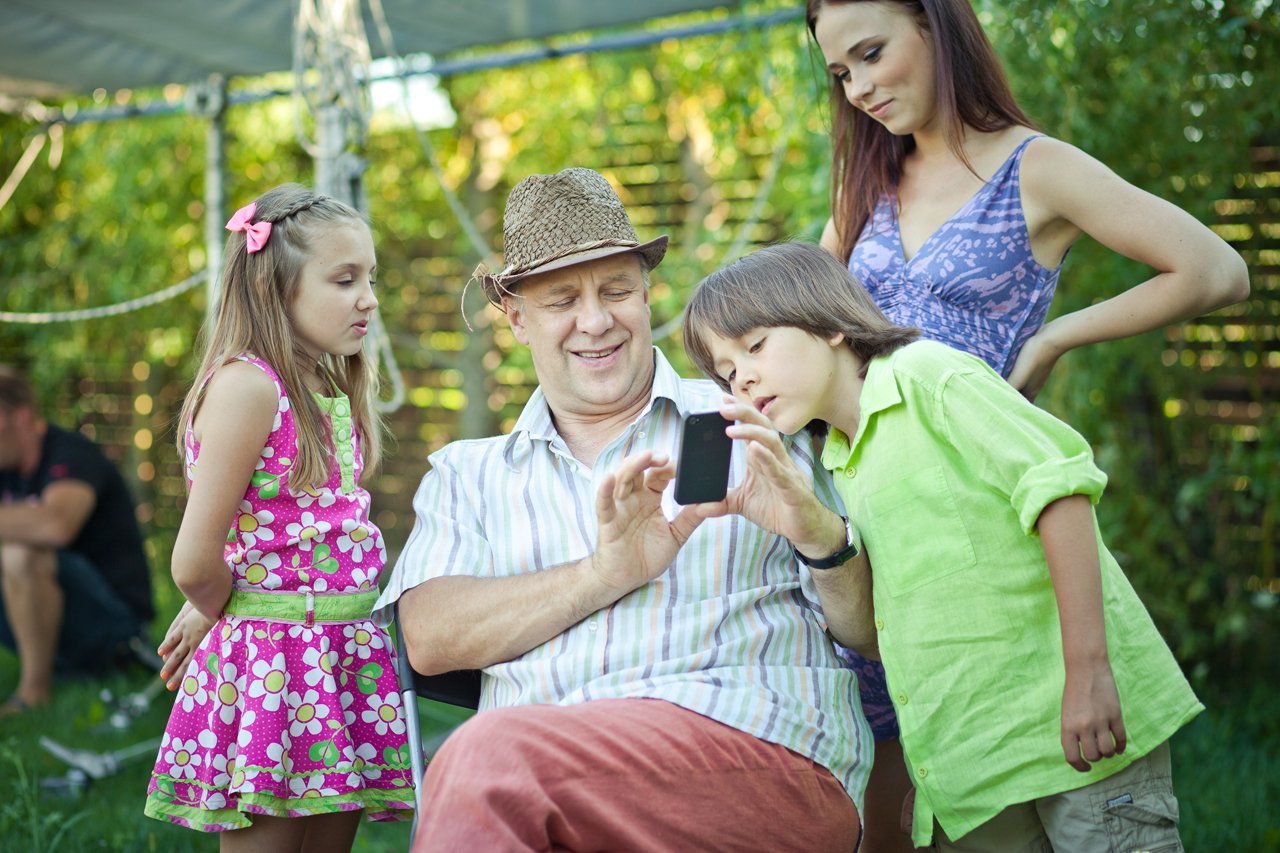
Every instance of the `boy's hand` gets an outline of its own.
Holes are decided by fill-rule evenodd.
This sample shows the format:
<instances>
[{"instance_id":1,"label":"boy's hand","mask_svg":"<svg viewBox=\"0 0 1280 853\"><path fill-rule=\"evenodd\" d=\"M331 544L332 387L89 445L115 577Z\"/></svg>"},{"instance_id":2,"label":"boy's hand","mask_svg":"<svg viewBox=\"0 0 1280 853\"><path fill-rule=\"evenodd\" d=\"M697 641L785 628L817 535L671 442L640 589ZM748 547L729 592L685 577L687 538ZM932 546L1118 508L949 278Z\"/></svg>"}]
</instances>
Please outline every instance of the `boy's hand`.
<instances>
[{"instance_id":1,"label":"boy's hand","mask_svg":"<svg viewBox=\"0 0 1280 853\"><path fill-rule=\"evenodd\" d=\"M217 620L211 620L202 614L188 601L183 606L173 620L157 652L165 661L160 673L170 691L176 690L198 646Z\"/></svg>"},{"instance_id":2,"label":"boy's hand","mask_svg":"<svg viewBox=\"0 0 1280 853\"><path fill-rule=\"evenodd\" d=\"M1123 753L1126 747L1127 739L1117 690L1109 662L1103 660L1088 665L1080 666L1068 666L1063 696L1061 741L1065 759L1076 771L1085 772L1091 769L1091 763Z\"/></svg>"},{"instance_id":3,"label":"boy's hand","mask_svg":"<svg viewBox=\"0 0 1280 853\"><path fill-rule=\"evenodd\" d=\"M729 492L723 504L716 504L714 514L736 513L770 531L786 538L804 553L820 556L839 548L842 541L829 548L836 539L844 540L844 530L836 514L822 504L815 494L812 477L803 472L788 452L779 434L767 417L751 406L727 397L719 410L722 416L735 422L727 431L732 438L743 440L747 454L747 471L741 482Z\"/></svg>"}]
</instances>

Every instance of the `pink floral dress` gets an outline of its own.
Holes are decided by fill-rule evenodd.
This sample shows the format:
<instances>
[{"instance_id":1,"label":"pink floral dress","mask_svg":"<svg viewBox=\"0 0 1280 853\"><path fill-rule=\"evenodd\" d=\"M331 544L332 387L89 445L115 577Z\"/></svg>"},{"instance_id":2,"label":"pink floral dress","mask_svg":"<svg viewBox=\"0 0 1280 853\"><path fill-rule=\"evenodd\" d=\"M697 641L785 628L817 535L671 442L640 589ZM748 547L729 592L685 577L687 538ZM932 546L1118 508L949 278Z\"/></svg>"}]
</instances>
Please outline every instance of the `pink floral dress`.
<instances>
[{"instance_id":1,"label":"pink floral dress","mask_svg":"<svg viewBox=\"0 0 1280 853\"><path fill-rule=\"evenodd\" d=\"M397 687L393 649L385 632L368 618L387 554L381 533L369 519L370 495L357 485L363 465L347 397L316 397L332 428L337 465L322 488L291 488L287 477L297 444L293 415L281 381L269 364L249 354L238 359L261 368L277 385L280 400L273 427L228 539L224 557L233 575L233 593L226 612L199 646L182 680L148 788L146 815L207 832L249 827L252 813L288 817L362 809L373 820L406 819L414 805L406 722ZM186 475L190 483L198 464L199 446L189 428L186 435Z\"/></svg>"}]
</instances>

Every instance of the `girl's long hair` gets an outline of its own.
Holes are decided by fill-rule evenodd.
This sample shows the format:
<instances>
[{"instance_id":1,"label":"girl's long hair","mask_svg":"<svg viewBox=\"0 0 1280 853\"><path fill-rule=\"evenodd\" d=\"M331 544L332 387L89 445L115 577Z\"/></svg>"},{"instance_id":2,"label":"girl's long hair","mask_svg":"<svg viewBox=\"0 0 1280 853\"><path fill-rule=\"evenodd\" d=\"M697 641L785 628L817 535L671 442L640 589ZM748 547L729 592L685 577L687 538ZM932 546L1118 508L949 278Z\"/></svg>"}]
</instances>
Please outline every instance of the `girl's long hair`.
<instances>
[{"instance_id":1,"label":"girl's long hair","mask_svg":"<svg viewBox=\"0 0 1280 853\"><path fill-rule=\"evenodd\" d=\"M846 343L863 362L863 372L872 358L887 354L919 338L919 329L893 324L847 268L821 247L796 241L764 247L701 280L690 299L684 317L685 350L696 366L728 392L728 383L716 374L709 339L712 335L734 340L758 328L793 327L825 339L841 333Z\"/></svg>"},{"instance_id":2,"label":"girl's long hair","mask_svg":"<svg viewBox=\"0 0 1280 853\"><path fill-rule=\"evenodd\" d=\"M184 401L177 427L177 444L180 456L184 453L184 434L199 410L208 380L216 370L243 353L252 353L270 364L283 383L297 427L298 451L287 478L290 488L320 487L329 479L334 463L334 449L322 413L303 380L303 355L297 343L288 311L299 287L303 265L332 226L356 224L368 228L368 220L352 207L296 184L284 184L257 198L253 222L270 222L273 226L264 248L249 255L245 232L232 232L226 240L220 296L211 320L203 331L203 356L192 387ZM378 380L374 361L362 351L352 356L323 355L319 367L349 397L354 425L368 470L375 470L381 453L381 423L375 408Z\"/></svg>"},{"instance_id":3,"label":"girl's long hair","mask_svg":"<svg viewBox=\"0 0 1280 853\"><path fill-rule=\"evenodd\" d=\"M946 129L949 148L972 170L962 146L964 127L988 133L1014 126L1036 127L1019 107L996 54L968 0L886 0L902 6L914 18L919 29L933 48L937 106ZM847 101L841 82L831 77L830 95L832 151L831 187L833 219L838 238L838 257L847 262L853 248L881 198L895 195L906 155L915 149L911 136L897 136ZM824 7L867 0L806 0L806 18L810 36L816 41L815 24Z\"/></svg>"}]
</instances>

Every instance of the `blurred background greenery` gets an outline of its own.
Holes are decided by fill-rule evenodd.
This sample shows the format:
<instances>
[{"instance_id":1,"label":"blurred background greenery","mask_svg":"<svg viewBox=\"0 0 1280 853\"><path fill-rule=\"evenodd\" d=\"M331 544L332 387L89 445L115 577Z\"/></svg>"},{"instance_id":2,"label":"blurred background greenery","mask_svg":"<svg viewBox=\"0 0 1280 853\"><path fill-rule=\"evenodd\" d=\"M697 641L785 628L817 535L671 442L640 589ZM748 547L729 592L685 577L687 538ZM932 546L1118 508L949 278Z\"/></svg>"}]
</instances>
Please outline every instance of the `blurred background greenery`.
<instances>
[{"instance_id":1,"label":"blurred background greenery","mask_svg":"<svg viewBox=\"0 0 1280 853\"><path fill-rule=\"evenodd\" d=\"M1207 743L1276 744L1278 484L1280 477L1280 164L1280 9L1270 0L1085 0L1057 5L1031 0L975 0L1021 103L1043 130L1083 148L1132 182L1189 210L1234 245L1250 265L1254 293L1248 301L1184 325L1071 353L1064 358L1038 401L1088 436L1111 483L1098 510L1104 534L1212 713ZM434 173L405 112L385 105L372 118L364 183L379 250L381 312L406 386L406 403L386 419L394 439L382 472L368 486L393 559L412 526L411 496L431 452L447 441L509 429L533 386L528 356L476 291L463 289L479 258L444 201L441 179L456 192L490 243L500 249L501 204L511 186L528 174L582 164L606 173L620 190L642 237L670 233L672 249L654 277L653 306L660 347L691 376L674 321L699 278L759 243L788 238L816 240L829 213L826 75L798 16L783 24L444 77L414 99L443 169ZM56 133L0 213L0 312L41 312L112 304L152 293L203 269L205 119L179 114L70 125ZM140 502L163 627L180 603L167 566L184 501L172 425L192 373L206 294L198 288L154 307L93 321L31 325L0 322L0 360L29 370L52 420L97 437L130 476ZM313 180L312 160L295 139L293 107L286 97L229 109L226 205L232 210L278 182ZM1053 311L1071 311L1141 281L1149 272L1086 239L1069 253ZM0 170L10 170L41 126L24 114L0 112ZM70 111L183 99L181 86L161 90L101 92L57 105ZM732 11L681 16L675 23L792 9L797 3L762 0ZM233 93L290 87L289 75L231 81ZM85 685L70 710L86 726L95 691ZM1280 844L1275 818L1259 818L1269 843ZM0 651L0 692L15 667ZM1222 704L1239 704L1249 722L1236 721ZM1262 849L1263 834L1231 849ZM1221 773L1245 772L1238 755ZM591 40L588 34L557 40L563 46ZM42 762L23 746L14 759ZM1274 775L1261 790L1280 794Z\"/></svg>"}]
</instances>

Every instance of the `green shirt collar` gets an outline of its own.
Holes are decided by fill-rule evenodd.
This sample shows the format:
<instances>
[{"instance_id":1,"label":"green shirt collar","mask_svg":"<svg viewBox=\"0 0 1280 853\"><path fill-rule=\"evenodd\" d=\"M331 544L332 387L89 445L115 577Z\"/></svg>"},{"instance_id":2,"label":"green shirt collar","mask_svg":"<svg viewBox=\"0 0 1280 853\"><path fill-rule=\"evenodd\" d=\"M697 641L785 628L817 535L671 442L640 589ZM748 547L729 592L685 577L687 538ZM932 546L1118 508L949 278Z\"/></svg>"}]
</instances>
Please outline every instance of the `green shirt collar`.
<instances>
[{"instance_id":1,"label":"green shirt collar","mask_svg":"<svg viewBox=\"0 0 1280 853\"><path fill-rule=\"evenodd\" d=\"M839 429L832 427L824 447L821 460L823 467L832 471L847 467L854 449L865 432L866 425L874 414L901 403L903 399L893 365L898 353L902 352L901 348L890 355L874 358L868 365L859 401L859 421L857 431L852 441Z\"/></svg>"}]
</instances>

